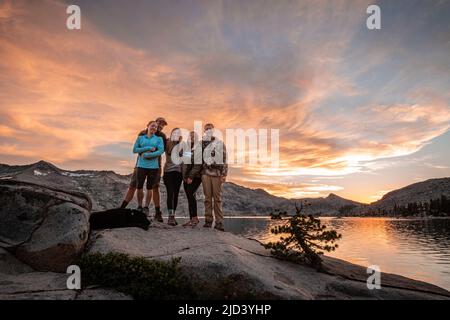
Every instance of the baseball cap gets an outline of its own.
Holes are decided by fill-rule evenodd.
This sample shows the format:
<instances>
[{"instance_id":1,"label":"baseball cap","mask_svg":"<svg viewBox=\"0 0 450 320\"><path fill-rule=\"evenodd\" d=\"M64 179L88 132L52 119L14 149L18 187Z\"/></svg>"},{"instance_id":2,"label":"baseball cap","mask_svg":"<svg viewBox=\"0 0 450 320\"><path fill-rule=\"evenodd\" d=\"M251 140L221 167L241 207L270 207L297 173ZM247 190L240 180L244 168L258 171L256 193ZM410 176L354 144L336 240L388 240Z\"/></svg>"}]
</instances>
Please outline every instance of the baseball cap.
<instances>
[{"instance_id":1,"label":"baseball cap","mask_svg":"<svg viewBox=\"0 0 450 320\"><path fill-rule=\"evenodd\" d=\"M160 122L165 125L168 125L167 120L166 122L165 118L161 117L159 117L154 121L159 122Z\"/></svg>"}]
</instances>

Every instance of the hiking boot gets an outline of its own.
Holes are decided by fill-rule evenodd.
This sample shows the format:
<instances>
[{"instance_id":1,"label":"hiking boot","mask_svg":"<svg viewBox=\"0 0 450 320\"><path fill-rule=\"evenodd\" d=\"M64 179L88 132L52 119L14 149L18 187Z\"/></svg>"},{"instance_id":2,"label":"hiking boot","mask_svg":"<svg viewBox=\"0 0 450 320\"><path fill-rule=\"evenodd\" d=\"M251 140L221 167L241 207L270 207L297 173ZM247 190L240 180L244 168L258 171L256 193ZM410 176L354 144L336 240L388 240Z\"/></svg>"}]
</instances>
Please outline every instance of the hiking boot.
<instances>
[{"instance_id":1,"label":"hiking boot","mask_svg":"<svg viewBox=\"0 0 450 320\"><path fill-rule=\"evenodd\" d=\"M169 216L168 223L168 225L173 226L179 225L178 224L175 219L175 216Z\"/></svg>"},{"instance_id":2,"label":"hiking boot","mask_svg":"<svg viewBox=\"0 0 450 320\"><path fill-rule=\"evenodd\" d=\"M212 226L212 222L207 222L209 221L205 222L206 223L202 226L205 228L211 228Z\"/></svg>"},{"instance_id":3,"label":"hiking boot","mask_svg":"<svg viewBox=\"0 0 450 320\"><path fill-rule=\"evenodd\" d=\"M164 222L163 220L162 213L159 207L155 207L155 220L162 223Z\"/></svg>"},{"instance_id":4,"label":"hiking boot","mask_svg":"<svg viewBox=\"0 0 450 320\"><path fill-rule=\"evenodd\" d=\"M223 232L225 231L222 223L217 223L219 224L215 224L214 229L218 230L219 231L223 231Z\"/></svg>"},{"instance_id":5,"label":"hiking boot","mask_svg":"<svg viewBox=\"0 0 450 320\"><path fill-rule=\"evenodd\" d=\"M159 222L162 223L164 222L161 212L156 212L158 213L155 213L154 219Z\"/></svg>"},{"instance_id":6,"label":"hiking boot","mask_svg":"<svg viewBox=\"0 0 450 320\"><path fill-rule=\"evenodd\" d=\"M195 227L199 224L199 220L197 219L192 219L190 220L184 224L183 223L183 227L190 227L194 228Z\"/></svg>"}]
</instances>

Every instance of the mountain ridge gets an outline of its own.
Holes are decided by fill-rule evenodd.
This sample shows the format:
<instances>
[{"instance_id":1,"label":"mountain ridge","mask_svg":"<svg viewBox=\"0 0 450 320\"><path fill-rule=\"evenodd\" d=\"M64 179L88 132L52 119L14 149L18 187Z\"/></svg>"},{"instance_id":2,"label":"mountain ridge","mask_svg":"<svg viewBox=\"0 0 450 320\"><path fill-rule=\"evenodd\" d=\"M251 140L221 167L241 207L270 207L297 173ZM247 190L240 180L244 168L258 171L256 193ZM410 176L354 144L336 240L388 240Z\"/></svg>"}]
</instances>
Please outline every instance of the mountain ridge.
<instances>
[{"instance_id":1,"label":"mountain ridge","mask_svg":"<svg viewBox=\"0 0 450 320\"><path fill-rule=\"evenodd\" d=\"M333 193L325 197L312 198L290 199L273 195L261 188L252 189L232 182L226 182L224 186L223 199L224 213L230 215L267 215L277 210L284 211L290 214L295 212L295 206L301 202L305 202L309 204L303 213L326 216L354 216L377 215L390 210L396 205L406 205L412 201L426 201L444 195L450 197L450 178L434 178L412 184L385 194L381 199L370 204L366 204L344 198ZM26 165L14 165L0 164L0 180L11 179L45 185L45 186L62 187L68 190L87 193L92 199L94 210L107 210L119 206L127 189L131 175L124 175L118 174L113 171L79 170L74 171L61 169L49 162L41 160L35 163ZM187 215L187 201L185 194L181 191L178 212ZM161 207L165 211L165 187L161 182L161 190L162 196ZM198 200L204 199L201 187L197 193ZM204 211L203 201L199 201L199 213Z\"/></svg>"},{"instance_id":2,"label":"mountain ridge","mask_svg":"<svg viewBox=\"0 0 450 320\"><path fill-rule=\"evenodd\" d=\"M421 211L427 210L426 206L431 205L431 201L439 199L443 197L443 196L450 200L450 177L445 177L441 178L433 178L411 184L401 188L386 193L381 199L370 204L369 211L375 212L386 212L387 214L395 208L406 207L416 205L422 206L423 207L416 210Z\"/></svg>"}]
</instances>

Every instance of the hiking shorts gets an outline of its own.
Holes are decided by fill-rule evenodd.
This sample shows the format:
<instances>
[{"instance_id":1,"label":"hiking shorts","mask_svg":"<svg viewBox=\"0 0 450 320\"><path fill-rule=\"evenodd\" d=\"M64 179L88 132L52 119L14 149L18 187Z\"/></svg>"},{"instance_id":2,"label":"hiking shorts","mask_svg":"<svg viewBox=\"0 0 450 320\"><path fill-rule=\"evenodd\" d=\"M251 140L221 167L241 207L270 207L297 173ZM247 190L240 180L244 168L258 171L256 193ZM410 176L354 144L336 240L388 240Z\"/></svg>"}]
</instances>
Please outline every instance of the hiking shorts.
<instances>
[{"instance_id":1,"label":"hiking shorts","mask_svg":"<svg viewBox=\"0 0 450 320\"><path fill-rule=\"evenodd\" d=\"M152 190L155 185L156 181L158 177L158 173L159 169L155 169L137 168L136 172L137 180L137 189L143 189L143 187L146 180L147 190Z\"/></svg>"}]
</instances>

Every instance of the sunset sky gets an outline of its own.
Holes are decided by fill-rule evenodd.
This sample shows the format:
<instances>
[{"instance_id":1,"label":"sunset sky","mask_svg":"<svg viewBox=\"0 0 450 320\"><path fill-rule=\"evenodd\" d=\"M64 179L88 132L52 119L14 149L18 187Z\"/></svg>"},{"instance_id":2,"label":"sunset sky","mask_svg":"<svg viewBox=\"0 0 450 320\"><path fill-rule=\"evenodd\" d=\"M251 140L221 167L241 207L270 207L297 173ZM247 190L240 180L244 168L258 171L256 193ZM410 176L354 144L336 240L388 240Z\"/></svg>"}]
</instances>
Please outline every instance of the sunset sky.
<instances>
[{"instance_id":1,"label":"sunset sky","mask_svg":"<svg viewBox=\"0 0 450 320\"><path fill-rule=\"evenodd\" d=\"M112 170L124 174L131 173L135 160L132 149L136 135L150 120L162 115L169 121L168 132L174 127L192 128L194 120L213 123L219 128L263 128L280 130L280 167L272 170L263 166L232 166L229 181L253 188L262 188L276 195L294 198L327 196L330 192L361 202L374 202L387 191L429 178L450 176L450 0L405 1L237 0L146 1L138 0L32 1L0 0L0 163L27 164L43 159L65 169L91 169ZM382 30L371 31L366 28L367 7L375 2L382 8ZM82 15L82 29L70 31L66 27L66 9L69 4L79 4Z\"/></svg>"}]
</instances>

